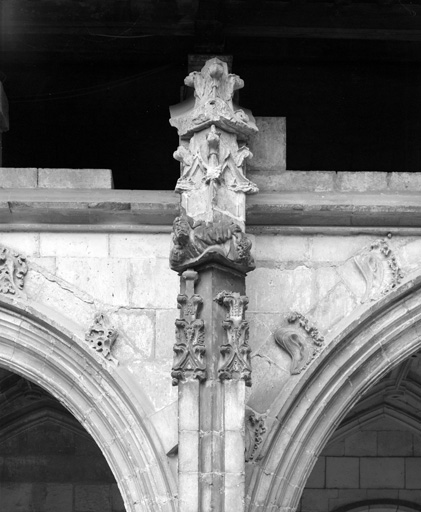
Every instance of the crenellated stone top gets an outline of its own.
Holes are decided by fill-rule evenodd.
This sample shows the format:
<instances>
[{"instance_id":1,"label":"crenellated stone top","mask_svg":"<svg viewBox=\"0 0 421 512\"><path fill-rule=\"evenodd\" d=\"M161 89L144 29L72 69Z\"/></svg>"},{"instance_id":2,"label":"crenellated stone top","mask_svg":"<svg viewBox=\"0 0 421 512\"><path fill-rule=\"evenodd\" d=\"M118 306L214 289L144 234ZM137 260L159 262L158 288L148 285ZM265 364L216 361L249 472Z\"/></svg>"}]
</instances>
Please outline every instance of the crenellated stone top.
<instances>
[{"instance_id":1,"label":"crenellated stone top","mask_svg":"<svg viewBox=\"0 0 421 512\"><path fill-rule=\"evenodd\" d=\"M250 135L255 134L258 130L252 115L234 104L232 100L235 90L240 89L244 86L243 80L237 75L228 73L228 67L226 63L217 58L209 59L200 72L195 71L189 74L184 81L187 86L194 88L194 104L187 110L177 113L177 109L173 107L170 124L177 128L181 138L189 138L195 133L203 130L213 125L235 134L243 140L247 140Z\"/></svg>"}]
</instances>

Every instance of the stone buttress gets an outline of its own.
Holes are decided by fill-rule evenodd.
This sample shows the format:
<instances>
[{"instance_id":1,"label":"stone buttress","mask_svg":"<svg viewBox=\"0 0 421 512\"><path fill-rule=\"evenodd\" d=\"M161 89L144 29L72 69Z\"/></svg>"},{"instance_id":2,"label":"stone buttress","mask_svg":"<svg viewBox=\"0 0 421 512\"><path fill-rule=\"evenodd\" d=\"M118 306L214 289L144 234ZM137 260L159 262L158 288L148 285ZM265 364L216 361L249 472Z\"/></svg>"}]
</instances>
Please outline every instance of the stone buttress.
<instances>
[{"instance_id":1,"label":"stone buttress","mask_svg":"<svg viewBox=\"0 0 421 512\"><path fill-rule=\"evenodd\" d=\"M174 220L170 261L171 268L180 274L180 293L177 299L180 315L176 322L176 341L174 346L173 383L179 390L179 510L185 512L232 511L244 511L244 479L245 457L244 425L245 417L245 386L251 386L250 349L248 343L248 323L245 318L248 300L245 291L245 275L254 268L250 241L245 234L245 195L258 192L257 187L245 177L245 161L252 156L246 142L258 130L250 113L238 108L233 102L233 93L244 85L240 77L229 73L227 64L217 58L208 60L201 71L190 73L184 83L194 89L194 98L172 108L170 124L178 129L180 144L174 155L181 165L181 175L175 189L180 195L181 215Z\"/></svg>"}]
</instances>

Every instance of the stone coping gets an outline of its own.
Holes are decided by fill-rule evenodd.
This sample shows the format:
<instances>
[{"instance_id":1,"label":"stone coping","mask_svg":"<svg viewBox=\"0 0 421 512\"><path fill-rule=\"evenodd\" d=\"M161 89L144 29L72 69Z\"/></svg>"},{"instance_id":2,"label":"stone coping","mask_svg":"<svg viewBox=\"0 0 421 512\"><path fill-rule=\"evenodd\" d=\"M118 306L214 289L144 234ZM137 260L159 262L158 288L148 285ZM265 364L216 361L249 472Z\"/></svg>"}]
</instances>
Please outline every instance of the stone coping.
<instances>
[{"instance_id":1,"label":"stone coping","mask_svg":"<svg viewBox=\"0 0 421 512\"><path fill-rule=\"evenodd\" d=\"M38 231L130 231L169 232L173 221L179 211L179 196L171 191L155 191L55 189L0 189L0 231ZM403 229L416 230L421 229L421 194L417 191L396 193L340 192L301 192L263 193L247 197L247 224L249 232L296 229L300 232L304 229L324 231L328 228L363 231L390 228L391 232L398 232Z\"/></svg>"}]
</instances>

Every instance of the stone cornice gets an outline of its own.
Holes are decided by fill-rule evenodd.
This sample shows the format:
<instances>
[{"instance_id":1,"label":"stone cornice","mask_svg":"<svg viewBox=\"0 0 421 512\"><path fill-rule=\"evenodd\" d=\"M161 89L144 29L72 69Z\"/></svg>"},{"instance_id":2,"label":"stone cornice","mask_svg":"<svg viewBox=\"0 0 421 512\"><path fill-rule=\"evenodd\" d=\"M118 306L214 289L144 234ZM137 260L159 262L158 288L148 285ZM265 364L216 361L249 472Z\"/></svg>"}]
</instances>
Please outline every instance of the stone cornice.
<instances>
[{"instance_id":1,"label":"stone cornice","mask_svg":"<svg viewBox=\"0 0 421 512\"><path fill-rule=\"evenodd\" d=\"M152 191L57 189L0 189L0 229L4 231L66 231L100 231L169 232L174 219L179 213L178 197L173 191ZM421 192L416 191L391 193L357 192L276 192L247 197L247 228L251 233L280 231L285 233L302 232L373 232L388 230L394 232L403 230L416 233L421 227Z\"/></svg>"}]
</instances>

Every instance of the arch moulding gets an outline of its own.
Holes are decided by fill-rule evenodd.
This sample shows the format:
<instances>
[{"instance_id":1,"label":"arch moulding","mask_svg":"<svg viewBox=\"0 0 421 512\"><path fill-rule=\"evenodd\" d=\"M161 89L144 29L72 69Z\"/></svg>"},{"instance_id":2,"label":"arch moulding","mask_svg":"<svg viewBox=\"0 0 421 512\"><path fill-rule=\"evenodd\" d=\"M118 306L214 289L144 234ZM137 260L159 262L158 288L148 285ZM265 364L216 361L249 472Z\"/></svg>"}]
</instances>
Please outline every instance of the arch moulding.
<instances>
[{"instance_id":1,"label":"arch moulding","mask_svg":"<svg viewBox=\"0 0 421 512\"><path fill-rule=\"evenodd\" d=\"M102 451L117 481L127 512L162 511L174 512L176 508L175 499L175 486L158 439L140 406L138 400L134 400L128 384L116 369L110 371L97 357L89 347L85 350L82 340L58 319L57 314L42 313L23 301L2 296L0 300L0 366L20 375L44 388L62 403L91 435Z\"/></svg>"},{"instance_id":2,"label":"arch moulding","mask_svg":"<svg viewBox=\"0 0 421 512\"><path fill-rule=\"evenodd\" d=\"M407 279L395 290L375 303L355 310L352 316L341 323L333 333L326 337L327 347L305 373L288 382L273 405L275 420L261 452L262 458L254 467L250 476L248 499L248 511L279 511L290 512L296 509L307 479L321 451L343 418L365 391L394 367L421 348L421 274Z\"/></svg>"}]
</instances>

